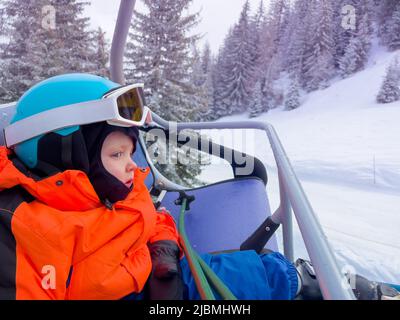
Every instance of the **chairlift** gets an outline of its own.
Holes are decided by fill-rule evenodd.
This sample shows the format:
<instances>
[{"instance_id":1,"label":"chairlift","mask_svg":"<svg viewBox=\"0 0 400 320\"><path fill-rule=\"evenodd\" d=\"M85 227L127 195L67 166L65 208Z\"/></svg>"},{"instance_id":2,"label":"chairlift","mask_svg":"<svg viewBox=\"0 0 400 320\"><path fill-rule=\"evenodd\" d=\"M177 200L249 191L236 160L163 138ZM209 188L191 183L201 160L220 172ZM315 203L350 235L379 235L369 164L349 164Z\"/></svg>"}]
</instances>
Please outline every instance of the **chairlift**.
<instances>
[{"instance_id":1,"label":"chairlift","mask_svg":"<svg viewBox=\"0 0 400 320\"><path fill-rule=\"evenodd\" d=\"M151 171L146 181L147 186L157 205L167 208L178 222L181 207L175 201L184 194L195 198L185 216L186 232L190 244L198 254L230 250L251 249L259 251L265 248L283 253L288 260L294 262L292 211L296 217L306 249L313 265L324 299L345 300L355 300L353 292L340 271L338 264L321 226L293 169L277 134L272 125L257 121L217 122L184 122L178 123L167 121L152 111L152 122L140 129L141 133L134 159L139 166L150 167ZM154 164L147 150L145 135L153 129L162 130L167 138L171 133L178 134L188 130L220 130L249 129L265 131L272 149L278 172L280 201L279 207L272 213L266 188L268 182L267 171L263 163L255 157L237 150L221 145L204 136L197 139L182 142L178 141L178 147L184 145L200 152L204 152L204 145L209 155L222 157L228 152L241 157L232 156L230 167L234 178L194 188L178 184L168 179ZM121 84L126 84L123 72L123 54L136 0L121 0L112 42L110 62L111 80ZM0 105L0 130L8 125L15 113L16 102ZM235 160L242 157L255 164L251 172L244 174L240 172L243 164ZM282 224L283 246L278 245L278 241L274 231ZM1 130L0 145L4 145L3 129Z\"/></svg>"}]
</instances>

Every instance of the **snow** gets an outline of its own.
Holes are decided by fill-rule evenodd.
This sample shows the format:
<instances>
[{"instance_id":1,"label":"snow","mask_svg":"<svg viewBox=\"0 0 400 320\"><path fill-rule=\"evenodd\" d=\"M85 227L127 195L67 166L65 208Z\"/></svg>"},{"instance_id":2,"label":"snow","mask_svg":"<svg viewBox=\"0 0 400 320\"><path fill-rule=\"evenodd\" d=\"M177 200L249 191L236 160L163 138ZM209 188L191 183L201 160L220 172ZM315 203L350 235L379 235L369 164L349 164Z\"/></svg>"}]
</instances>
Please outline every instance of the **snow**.
<instances>
[{"instance_id":1,"label":"snow","mask_svg":"<svg viewBox=\"0 0 400 320\"><path fill-rule=\"evenodd\" d=\"M400 102L383 105L376 103L375 99L385 74L386 69L396 52L390 53L378 48L375 43L367 69L343 80L337 79L330 87L303 96L302 105L293 111L284 111L282 107L263 114L254 120L270 122L277 132L295 171L321 224L341 267L345 270L352 270L371 279L400 284L400 150L399 146L400 130ZM269 176L267 188L272 210L279 206L279 192L275 162L265 134L259 131L247 130L247 139L246 151L257 156L265 163ZM308 257L296 224L294 237L296 257ZM249 120L247 114L222 118L218 121L232 121ZM206 180L217 172L221 172L219 177L223 180L222 170L213 168L204 172L202 177ZM217 142L222 136L227 144L237 140L228 141L227 132L223 131L220 136L213 130L212 135Z\"/></svg>"}]
</instances>

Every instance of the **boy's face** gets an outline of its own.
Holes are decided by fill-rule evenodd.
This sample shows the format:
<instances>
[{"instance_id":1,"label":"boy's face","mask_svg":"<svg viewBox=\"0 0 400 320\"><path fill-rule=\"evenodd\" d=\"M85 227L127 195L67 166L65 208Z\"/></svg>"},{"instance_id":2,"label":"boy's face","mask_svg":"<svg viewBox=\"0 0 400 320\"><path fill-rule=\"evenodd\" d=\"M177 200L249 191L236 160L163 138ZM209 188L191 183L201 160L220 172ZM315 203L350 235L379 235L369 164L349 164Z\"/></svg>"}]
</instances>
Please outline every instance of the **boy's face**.
<instances>
[{"instance_id":1,"label":"boy's face","mask_svg":"<svg viewBox=\"0 0 400 320\"><path fill-rule=\"evenodd\" d=\"M130 137L119 131L114 131L109 134L104 141L101 151L101 160L105 169L120 181L130 188L133 182L134 171L137 167L136 163L131 159L131 157L134 151L134 146L132 141Z\"/></svg>"}]
</instances>

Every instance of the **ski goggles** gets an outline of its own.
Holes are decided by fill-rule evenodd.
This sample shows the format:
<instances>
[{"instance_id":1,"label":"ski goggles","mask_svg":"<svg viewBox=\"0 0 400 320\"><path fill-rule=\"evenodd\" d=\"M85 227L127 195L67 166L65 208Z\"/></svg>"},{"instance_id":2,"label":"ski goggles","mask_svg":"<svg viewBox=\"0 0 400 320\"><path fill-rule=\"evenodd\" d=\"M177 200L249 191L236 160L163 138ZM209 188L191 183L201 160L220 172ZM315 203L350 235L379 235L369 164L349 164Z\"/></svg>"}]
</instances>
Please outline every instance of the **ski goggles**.
<instances>
[{"instance_id":1,"label":"ski goggles","mask_svg":"<svg viewBox=\"0 0 400 320\"><path fill-rule=\"evenodd\" d=\"M42 112L20 120L6 127L4 131L6 146L10 147L22 142L38 136L44 134L65 128L80 125L105 121L109 124L122 127L141 126L151 122L151 113L149 108L145 106L145 99L143 89L143 84L133 84L116 88L106 93L101 99L68 105L48 110Z\"/></svg>"}]
</instances>

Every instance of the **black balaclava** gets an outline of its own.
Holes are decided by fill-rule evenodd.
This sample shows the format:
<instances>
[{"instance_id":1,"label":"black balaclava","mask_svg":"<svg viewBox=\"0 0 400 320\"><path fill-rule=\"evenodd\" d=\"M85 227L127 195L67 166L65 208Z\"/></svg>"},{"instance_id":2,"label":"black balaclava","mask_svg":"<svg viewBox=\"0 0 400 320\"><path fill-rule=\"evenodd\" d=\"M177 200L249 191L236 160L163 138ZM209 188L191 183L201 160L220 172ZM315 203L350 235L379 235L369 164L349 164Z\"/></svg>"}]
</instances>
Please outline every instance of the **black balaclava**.
<instances>
[{"instance_id":1,"label":"black balaclava","mask_svg":"<svg viewBox=\"0 0 400 320\"><path fill-rule=\"evenodd\" d=\"M89 161L89 169L88 176L100 200L104 201L108 200L112 203L125 199L128 194L132 189L133 185L128 189L124 183L120 181L105 169L101 160L101 152L102 146L107 136L112 132L119 131L130 137L132 139L135 149L138 135L138 131L137 127L130 127L128 128L124 127L112 126L103 121L103 123L99 123L82 126L82 132L85 139Z\"/></svg>"},{"instance_id":2,"label":"black balaclava","mask_svg":"<svg viewBox=\"0 0 400 320\"><path fill-rule=\"evenodd\" d=\"M138 127L124 127L112 126L104 122L79 126L81 128L70 135L64 136L54 133L47 134L40 139L38 145L38 163L33 171L42 177L46 177L68 169L81 170L87 174L100 200L105 203L109 202L113 203L117 201L125 199L133 187L129 188L106 170L103 165L101 159L101 149L104 141L110 132L119 131L129 136L132 140L135 148L138 136Z\"/></svg>"}]
</instances>

